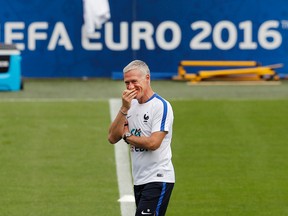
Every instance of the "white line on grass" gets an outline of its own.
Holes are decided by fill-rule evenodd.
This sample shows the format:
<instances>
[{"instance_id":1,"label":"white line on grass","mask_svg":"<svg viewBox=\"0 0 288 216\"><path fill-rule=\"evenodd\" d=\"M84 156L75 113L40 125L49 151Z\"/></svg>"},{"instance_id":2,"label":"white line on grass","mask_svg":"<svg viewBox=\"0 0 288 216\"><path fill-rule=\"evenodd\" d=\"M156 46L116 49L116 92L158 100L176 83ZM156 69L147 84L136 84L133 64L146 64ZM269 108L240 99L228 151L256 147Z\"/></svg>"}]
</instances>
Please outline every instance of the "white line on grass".
<instances>
[{"instance_id":1,"label":"white line on grass","mask_svg":"<svg viewBox=\"0 0 288 216\"><path fill-rule=\"evenodd\" d=\"M118 201L121 205L121 215L124 216L131 216L135 215L135 201L133 193L133 188L131 172L130 166L129 147L123 140L121 140L116 144L114 146L116 163L116 167L118 183L120 198ZM117 99L110 99L109 101L110 107L110 111L111 121L114 120L121 106L121 100Z\"/></svg>"}]
</instances>

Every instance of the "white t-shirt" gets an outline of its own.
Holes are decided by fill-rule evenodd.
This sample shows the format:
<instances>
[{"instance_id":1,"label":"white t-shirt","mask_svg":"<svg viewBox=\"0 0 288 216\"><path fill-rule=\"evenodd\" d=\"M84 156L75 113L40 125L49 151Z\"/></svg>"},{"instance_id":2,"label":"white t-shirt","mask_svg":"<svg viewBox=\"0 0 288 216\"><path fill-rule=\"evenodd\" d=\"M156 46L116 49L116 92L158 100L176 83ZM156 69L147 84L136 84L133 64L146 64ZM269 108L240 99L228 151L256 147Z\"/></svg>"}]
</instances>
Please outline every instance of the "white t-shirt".
<instances>
[{"instance_id":1,"label":"white t-shirt","mask_svg":"<svg viewBox=\"0 0 288 216\"><path fill-rule=\"evenodd\" d=\"M172 129L174 117L172 108L169 102L159 96L160 95L155 94L144 104L139 104L137 100L132 100L131 107L128 112L127 117L130 132L136 136L144 136L149 137L153 132L164 131L167 133L158 149L154 151L138 148L131 145L132 174L133 172L134 185L140 185L152 182L164 182L175 183L175 177L173 165L171 160L172 156L171 147L172 133Z\"/></svg>"}]
</instances>

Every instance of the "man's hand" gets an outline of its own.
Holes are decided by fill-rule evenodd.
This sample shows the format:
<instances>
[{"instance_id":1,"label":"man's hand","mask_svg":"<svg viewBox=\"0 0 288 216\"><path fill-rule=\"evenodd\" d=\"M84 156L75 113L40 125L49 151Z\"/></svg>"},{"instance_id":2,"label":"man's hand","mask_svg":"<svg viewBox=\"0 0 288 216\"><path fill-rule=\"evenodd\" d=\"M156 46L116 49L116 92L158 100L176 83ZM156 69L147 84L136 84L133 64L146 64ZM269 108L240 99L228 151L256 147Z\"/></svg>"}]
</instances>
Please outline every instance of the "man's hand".
<instances>
[{"instance_id":1,"label":"man's hand","mask_svg":"<svg viewBox=\"0 0 288 216\"><path fill-rule=\"evenodd\" d=\"M123 91L122 96L122 108L127 110L122 110L126 112L130 109L131 106L131 102L133 98L134 99L135 98L137 94L136 89L128 90L127 89Z\"/></svg>"}]
</instances>

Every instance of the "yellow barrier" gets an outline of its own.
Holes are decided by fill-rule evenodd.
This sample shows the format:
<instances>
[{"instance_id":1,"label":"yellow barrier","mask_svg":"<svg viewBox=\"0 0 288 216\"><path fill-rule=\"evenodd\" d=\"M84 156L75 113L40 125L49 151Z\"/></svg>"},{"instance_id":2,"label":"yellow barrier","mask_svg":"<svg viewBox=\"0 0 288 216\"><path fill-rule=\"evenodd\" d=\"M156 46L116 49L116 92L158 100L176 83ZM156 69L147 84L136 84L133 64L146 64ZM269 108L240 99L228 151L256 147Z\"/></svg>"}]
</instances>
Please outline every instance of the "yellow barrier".
<instances>
[{"instance_id":1,"label":"yellow barrier","mask_svg":"<svg viewBox=\"0 0 288 216\"><path fill-rule=\"evenodd\" d=\"M178 76L172 78L175 80L189 80L194 79L196 75L194 74L187 74L186 70L183 68L187 66L193 67L202 66L208 67L206 66L223 67L233 66L238 67L251 67L260 65L258 62L254 61L207 61L198 61L184 60L180 62L178 68Z\"/></svg>"},{"instance_id":2,"label":"yellow barrier","mask_svg":"<svg viewBox=\"0 0 288 216\"><path fill-rule=\"evenodd\" d=\"M258 76L260 81L263 76L268 75L273 77L277 73L272 69L277 68L284 66L282 64L278 64L267 66L261 66L261 64L255 61L194 61L184 60L179 63L178 70L178 75L172 79L176 80L183 80L195 82L202 81L200 80L216 77L229 77L235 80L238 78L240 80L242 79L241 75L245 75L245 79L249 79L249 75L251 75L251 80L256 80ZM203 66L204 67L243 67L241 68L226 69L216 70L202 70L196 73L187 73L184 67L188 66L193 67L199 67Z\"/></svg>"},{"instance_id":3,"label":"yellow barrier","mask_svg":"<svg viewBox=\"0 0 288 216\"><path fill-rule=\"evenodd\" d=\"M180 62L180 66L216 66L214 67L221 66L225 67L227 66L244 67L250 67L257 66L261 65L257 62L255 61L194 61L184 60Z\"/></svg>"},{"instance_id":4,"label":"yellow barrier","mask_svg":"<svg viewBox=\"0 0 288 216\"><path fill-rule=\"evenodd\" d=\"M248 74L267 75L274 75L275 73L276 72L271 69L266 67L258 67L254 68L250 68L236 69L218 70L204 71L199 71L199 76L202 78L207 78L215 76L235 75L238 74Z\"/></svg>"}]
</instances>

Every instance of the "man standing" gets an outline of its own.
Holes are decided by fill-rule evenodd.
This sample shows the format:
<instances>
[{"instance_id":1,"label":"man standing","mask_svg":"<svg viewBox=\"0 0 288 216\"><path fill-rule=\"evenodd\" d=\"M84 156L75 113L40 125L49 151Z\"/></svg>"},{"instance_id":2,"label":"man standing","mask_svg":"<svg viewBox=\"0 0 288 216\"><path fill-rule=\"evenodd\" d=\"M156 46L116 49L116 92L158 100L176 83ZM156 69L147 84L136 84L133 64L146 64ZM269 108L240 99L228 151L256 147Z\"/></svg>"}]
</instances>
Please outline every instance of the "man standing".
<instances>
[{"instance_id":1,"label":"man standing","mask_svg":"<svg viewBox=\"0 0 288 216\"><path fill-rule=\"evenodd\" d=\"M138 60L134 60L123 69L124 79L126 87L122 94L122 105L115 119L110 125L108 139L111 144L115 144L122 138L130 146L132 165L132 171L134 183L134 192L136 203L136 216L141 215L149 215L164 216L168 205L175 181L175 177L173 165L171 160L172 156L171 150L172 130L174 116L172 108L169 102L164 99L154 92L150 84L150 71L145 62Z\"/></svg>"}]
</instances>

